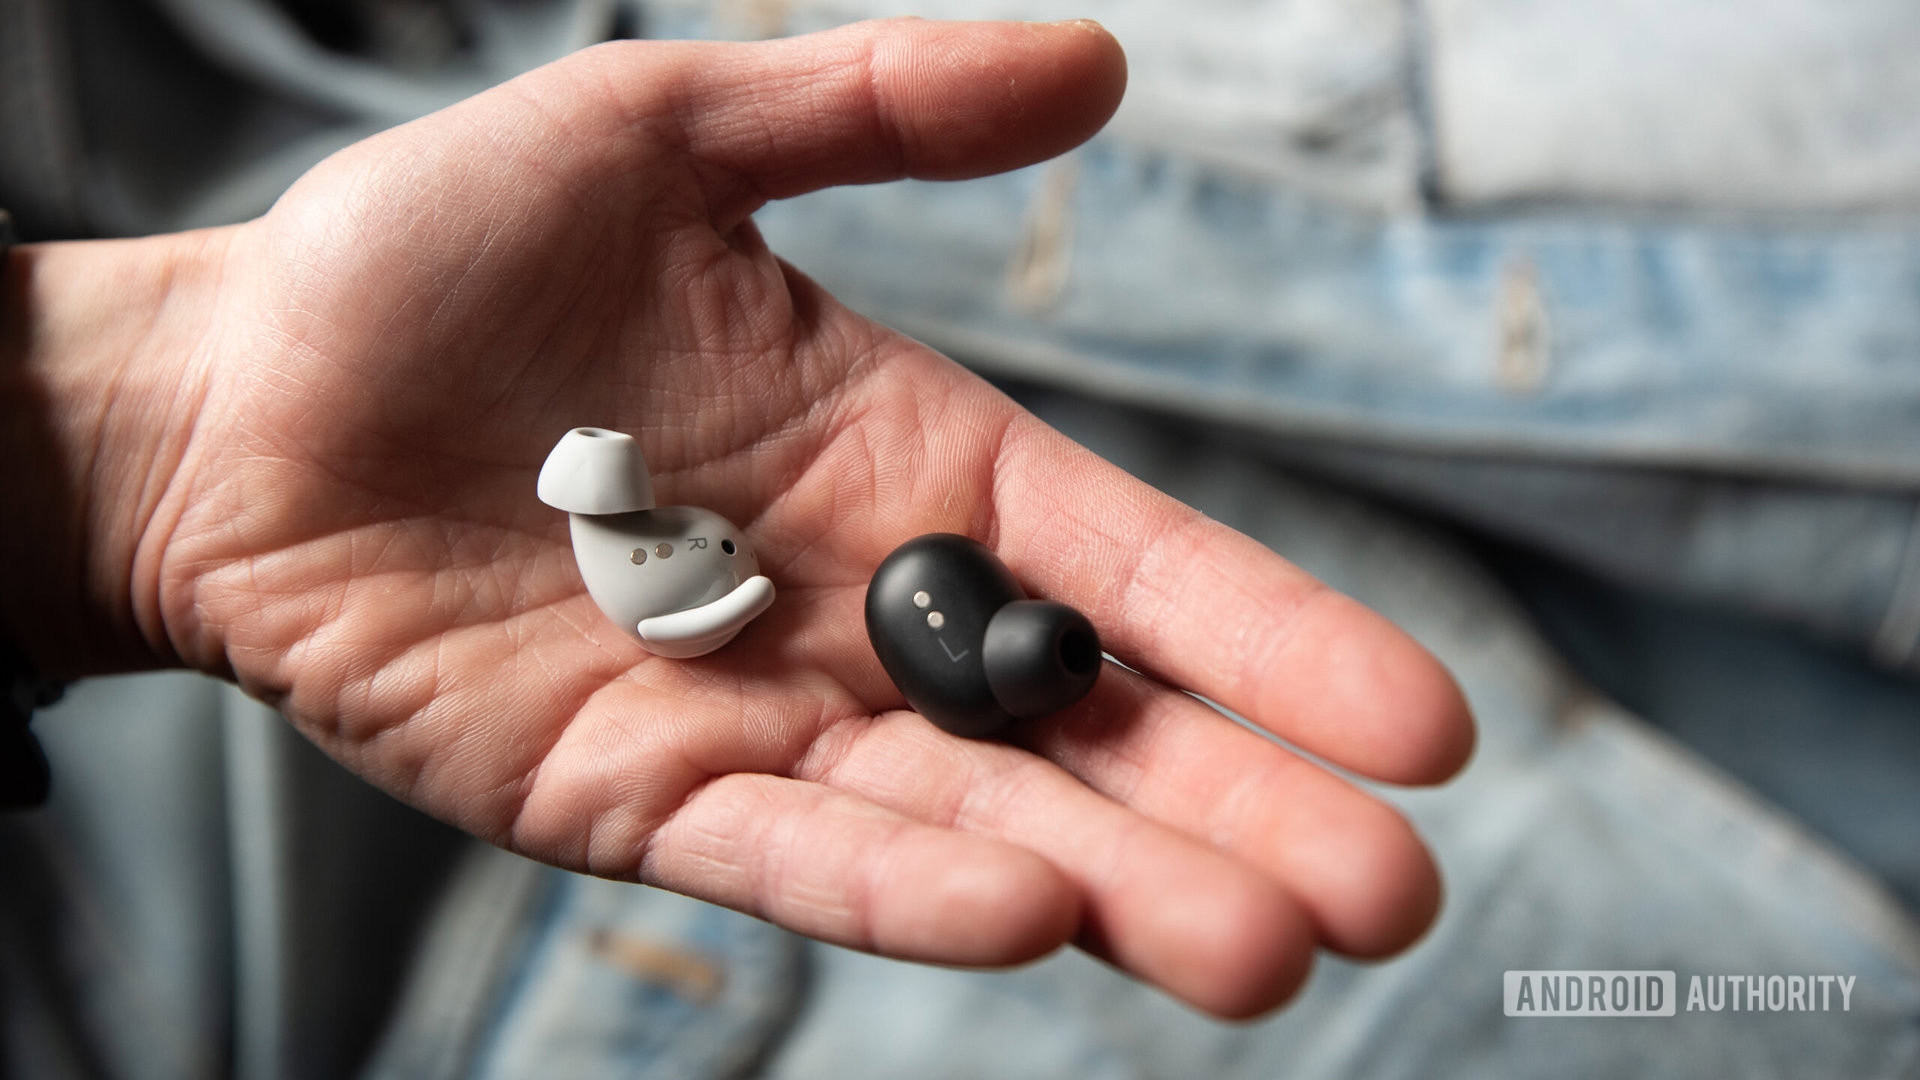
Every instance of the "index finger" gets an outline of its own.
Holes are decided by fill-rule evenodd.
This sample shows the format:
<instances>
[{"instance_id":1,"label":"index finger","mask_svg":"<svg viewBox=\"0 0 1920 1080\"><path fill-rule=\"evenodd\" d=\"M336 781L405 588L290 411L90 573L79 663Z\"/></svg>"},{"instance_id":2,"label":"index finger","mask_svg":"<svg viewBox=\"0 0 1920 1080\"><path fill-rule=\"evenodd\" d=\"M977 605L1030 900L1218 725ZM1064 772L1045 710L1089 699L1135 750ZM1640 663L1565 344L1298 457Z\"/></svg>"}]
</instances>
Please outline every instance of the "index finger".
<instances>
[{"instance_id":1,"label":"index finger","mask_svg":"<svg viewBox=\"0 0 1920 1080\"><path fill-rule=\"evenodd\" d=\"M1395 783L1434 783L1455 774L1470 755L1475 737L1467 706L1454 680L1436 658L1387 619L1320 582L1263 545L1150 487L1022 411L1001 441L995 473L990 544L1038 594L1077 606L1097 625L1106 648L1130 665L1218 703L1305 750L1366 776Z\"/></svg>"}]
</instances>

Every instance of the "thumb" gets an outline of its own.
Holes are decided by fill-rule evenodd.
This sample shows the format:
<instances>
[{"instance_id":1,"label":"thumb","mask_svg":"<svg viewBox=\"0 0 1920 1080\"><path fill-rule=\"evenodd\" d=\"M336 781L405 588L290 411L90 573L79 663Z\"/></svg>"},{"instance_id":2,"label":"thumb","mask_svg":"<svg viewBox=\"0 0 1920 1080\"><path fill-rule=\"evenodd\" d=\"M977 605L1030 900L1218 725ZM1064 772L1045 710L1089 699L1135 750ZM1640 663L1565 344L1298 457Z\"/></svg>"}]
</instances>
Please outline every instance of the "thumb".
<instances>
[{"instance_id":1,"label":"thumb","mask_svg":"<svg viewBox=\"0 0 1920 1080\"><path fill-rule=\"evenodd\" d=\"M858 23L817 34L758 43L619 42L593 50L590 59L631 125L664 138L741 189L737 196L757 203L839 184L869 183L901 178L962 179L1010 170L1055 156L1086 140L1106 122L1119 103L1126 81L1126 60L1116 40L1095 22L934 22L908 18Z\"/></svg>"}]
</instances>

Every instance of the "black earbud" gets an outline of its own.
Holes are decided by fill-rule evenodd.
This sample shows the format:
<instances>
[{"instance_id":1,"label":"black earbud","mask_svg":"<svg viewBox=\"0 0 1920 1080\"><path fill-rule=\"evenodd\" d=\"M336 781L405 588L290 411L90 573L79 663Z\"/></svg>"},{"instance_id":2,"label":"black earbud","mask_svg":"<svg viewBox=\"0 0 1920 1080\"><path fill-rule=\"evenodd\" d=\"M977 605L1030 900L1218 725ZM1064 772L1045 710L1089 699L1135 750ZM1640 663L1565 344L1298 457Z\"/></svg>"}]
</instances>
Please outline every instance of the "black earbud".
<instances>
[{"instance_id":1,"label":"black earbud","mask_svg":"<svg viewBox=\"0 0 1920 1080\"><path fill-rule=\"evenodd\" d=\"M1011 573L986 547L962 535L938 533L920 536L898 547L876 569L865 599L865 621L871 643L884 669L914 708L944 730L963 736L986 736L1016 719L1036 719L1075 703L1093 687L1102 663L1098 635L1085 616L1064 604L1028 599Z\"/></svg>"}]
</instances>

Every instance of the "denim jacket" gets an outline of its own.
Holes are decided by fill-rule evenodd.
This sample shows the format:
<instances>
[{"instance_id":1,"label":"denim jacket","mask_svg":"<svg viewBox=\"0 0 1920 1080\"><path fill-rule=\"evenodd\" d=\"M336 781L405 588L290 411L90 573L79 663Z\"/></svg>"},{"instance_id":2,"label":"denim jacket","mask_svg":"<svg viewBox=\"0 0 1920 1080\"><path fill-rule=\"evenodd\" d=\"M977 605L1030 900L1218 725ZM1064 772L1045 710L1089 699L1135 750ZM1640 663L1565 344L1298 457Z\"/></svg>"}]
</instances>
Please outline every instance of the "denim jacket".
<instances>
[{"instance_id":1,"label":"denim jacket","mask_svg":"<svg viewBox=\"0 0 1920 1080\"><path fill-rule=\"evenodd\" d=\"M962 185L906 183L819 193L762 211L768 241L848 303L987 371L1071 392L1033 402L1051 422L1400 621L1449 662L1482 718L1482 753L1454 786L1396 797L1437 849L1453 899L1429 940L1389 966L1326 963L1297 1007L1257 1026L1214 1025L1074 954L995 976L901 965L807 943L753 920L652 890L549 870L453 836L346 776L238 692L174 675L92 684L39 724L62 782L46 815L0 823L0 1063L31 1076L828 1076L1525 1075L1531 1072L1900 1076L1920 1069L1920 952L1911 918L1856 866L1572 680L1487 577L1430 531L1297 479L1298 469L1399 496L1562 554L1617 578L1801 623L1899 666L1920 646L1920 239L1919 16L1903 1L1662 4L1655 0L1208 0L1199 4L946 1L915 6L925 16L1101 17L1128 48L1133 84L1111 129L1063 161ZM348 35L271 0L17 0L0 11L0 194L29 238L139 232L242 219L330 150L607 35L748 37L797 32L891 10L861 1L409 4L411 24L343 3ZM1842 1017L1682 1017L1625 1038L1603 1022L1505 1021L1488 990L1505 967L1857 974L1860 1006ZM1087 402L1148 405L1176 423Z\"/></svg>"}]
</instances>

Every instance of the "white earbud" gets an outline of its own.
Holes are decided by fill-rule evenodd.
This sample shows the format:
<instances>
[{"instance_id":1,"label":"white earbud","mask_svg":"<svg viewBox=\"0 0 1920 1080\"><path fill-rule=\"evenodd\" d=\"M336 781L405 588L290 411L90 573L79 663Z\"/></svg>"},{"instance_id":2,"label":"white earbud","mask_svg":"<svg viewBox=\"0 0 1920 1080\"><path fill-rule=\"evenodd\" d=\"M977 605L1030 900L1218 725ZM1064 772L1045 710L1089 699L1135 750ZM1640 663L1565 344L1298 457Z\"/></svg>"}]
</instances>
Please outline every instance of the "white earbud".
<instances>
[{"instance_id":1,"label":"white earbud","mask_svg":"<svg viewBox=\"0 0 1920 1080\"><path fill-rule=\"evenodd\" d=\"M648 467L637 443L629 434L585 426L567 432L551 451L538 477L537 492L540 501L570 514L572 544L580 574L598 607L655 654L675 658L697 657L721 647L774 601L774 586L759 570L756 556L741 532L719 514L694 506L656 507Z\"/></svg>"}]
</instances>

